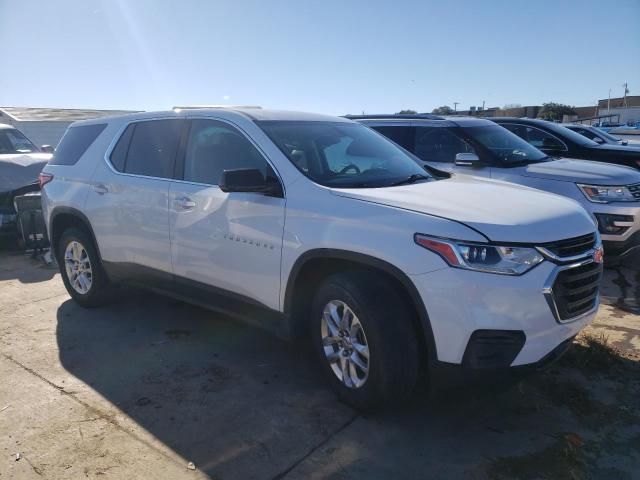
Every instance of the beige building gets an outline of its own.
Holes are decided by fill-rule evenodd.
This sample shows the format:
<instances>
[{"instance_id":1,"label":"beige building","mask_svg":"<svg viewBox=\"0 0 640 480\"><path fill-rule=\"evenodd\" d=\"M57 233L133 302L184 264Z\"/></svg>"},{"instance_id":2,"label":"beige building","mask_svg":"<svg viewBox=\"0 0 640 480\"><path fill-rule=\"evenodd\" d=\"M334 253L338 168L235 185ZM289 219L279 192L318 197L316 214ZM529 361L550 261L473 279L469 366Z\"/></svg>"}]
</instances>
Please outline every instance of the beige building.
<instances>
[{"instance_id":1,"label":"beige building","mask_svg":"<svg viewBox=\"0 0 640 480\"><path fill-rule=\"evenodd\" d=\"M38 146L47 145L56 146L69 125L75 121L122 114L133 113L133 111L113 110L73 109L16 107L0 107L0 124L9 124L18 129Z\"/></svg>"}]
</instances>

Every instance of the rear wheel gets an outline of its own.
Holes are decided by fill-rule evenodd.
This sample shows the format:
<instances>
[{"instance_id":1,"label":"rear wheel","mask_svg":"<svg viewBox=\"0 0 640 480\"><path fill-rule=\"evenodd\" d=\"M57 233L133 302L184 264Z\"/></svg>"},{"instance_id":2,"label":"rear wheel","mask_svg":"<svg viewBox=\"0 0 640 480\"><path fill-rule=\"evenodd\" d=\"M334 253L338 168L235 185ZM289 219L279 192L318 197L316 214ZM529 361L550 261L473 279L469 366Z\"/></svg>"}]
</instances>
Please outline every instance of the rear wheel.
<instances>
[{"instance_id":1,"label":"rear wheel","mask_svg":"<svg viewBox=\"0 0 640 480\"><path fill-rule=\"evenodd\" d=\"M341 400L361 410L371 410L406 399L413 390L417 380L419 361L417 342L409 311L392 285L377 275L366 272L350 272L330 276L321 284L312 305L310 330L315 352L329 383Z\"/></svg>"},{"instance_id":2,"label":"rear wheel","mask_svg":"<svg viewBox=\"0 0 640 480\"><path fill-rule=\"evenodd\" d=\"M57 258L64 284L71 297L81 305L87 307L93 307L105 304L111 297L112 287L105 273L95 247L91 238L84 230L74 227L64 231L57 246Z\"/></svg>"}]
</instances>

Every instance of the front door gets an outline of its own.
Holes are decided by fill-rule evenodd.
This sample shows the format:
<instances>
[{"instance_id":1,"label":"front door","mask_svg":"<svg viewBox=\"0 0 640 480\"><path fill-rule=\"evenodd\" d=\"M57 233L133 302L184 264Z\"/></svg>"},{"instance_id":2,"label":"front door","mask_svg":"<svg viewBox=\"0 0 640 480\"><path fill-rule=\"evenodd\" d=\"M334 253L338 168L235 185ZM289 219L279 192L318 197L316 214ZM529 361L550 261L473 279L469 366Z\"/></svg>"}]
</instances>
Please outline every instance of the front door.
<instances>
[{"instance_id":1,"label":"front door","mask_svg":"<svg viewBox=\"0 0 640 480\"><path fill-rule=\"evenodd\" d=\"M427 163L431 167L451 173L457 173L476 176L491 177L491 169L489 165L482 164L475 166L460 166L455 163L456 155L460 153L476 153L472 146L446 127L419 127L416 128L416 133L414 151L415 155Z\"/></svg>"},{"instance_id":2,"label":"front door","mask_svg":"<svg viewBox=\"0 0 640 480\"><path fill-rule=\"evenodd\" d=\"M274 309L279 309L280 283L280 267L286 199L267 196L257 193L223 192L218 186L224 170L243 168L258 168L266 175L276 175L266 159L245 135L234 126L223 121L208 119L192 119L184 151L182 180L171 182L169 197L169 220L173 269L177 282L202 289L210 287L239 294Z\"/></svg>"}]
</instances>

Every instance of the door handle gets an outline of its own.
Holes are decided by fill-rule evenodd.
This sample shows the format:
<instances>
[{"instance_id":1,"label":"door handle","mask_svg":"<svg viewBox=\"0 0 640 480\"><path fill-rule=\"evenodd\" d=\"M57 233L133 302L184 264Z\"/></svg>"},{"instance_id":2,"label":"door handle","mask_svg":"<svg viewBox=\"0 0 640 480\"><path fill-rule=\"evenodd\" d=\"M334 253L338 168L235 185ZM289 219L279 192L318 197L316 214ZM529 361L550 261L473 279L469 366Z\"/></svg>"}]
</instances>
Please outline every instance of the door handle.
<instances>
[{"instance_id":1,"label":"door handle","mask_svg":"<svg viewBox=\"0 0 640 480\"><path fill-rule=\"evenodd\" d=\"M197 204L191 198L187 197L180 197L175 200L176 209L177 208L178 208L182 210L189 210L195 208Z\"/></svg>"},{"instance_id":2,"label":"door handle","mask_svg":"<svg viewBox=\"0 0 640 480\"><path fill-rule=\"evenodd\" d=\"M103 184L97 184L93 186L94 191L100 195L102 195L108 192L109 191L107 186Z\"/></svg>"}]
</instances>

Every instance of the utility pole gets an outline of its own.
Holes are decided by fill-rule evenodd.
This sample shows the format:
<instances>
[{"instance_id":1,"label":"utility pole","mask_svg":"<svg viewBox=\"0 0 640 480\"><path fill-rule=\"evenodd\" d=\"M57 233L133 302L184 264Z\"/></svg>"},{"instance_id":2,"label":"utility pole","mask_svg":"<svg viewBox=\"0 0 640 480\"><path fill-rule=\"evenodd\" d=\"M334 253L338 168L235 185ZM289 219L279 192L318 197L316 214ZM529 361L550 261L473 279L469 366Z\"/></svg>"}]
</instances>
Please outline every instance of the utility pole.
<instances>
[{"instance_id":1,"label":"utility pole","mask_svg":"<svg viewBox=\"0 0 640 480\"><path fill-rule=\"evenodd\" d=\"M628 84L626 81L623 85L624 89L623 105L626 109L627 105L627 93L629 92L628 88Z\"/></svg>"},{"instance_id":2,"label":"utility pole","mask_svg":"<svg viewBox=\"0 0 640 480\"><path fill-rule=\"evenodd\" d=\"M485 108L485 100L483 100L482 105L482 109L484 112Z\"/></svg>"},{"instance_id":3,"label":"utility pole","mask_svg":"<svg viewBox=\"0 0 640 480\"><path fill-rule=\"evenodd\" d=\"M610 114L610 110L611 94L611 89L609 89L608 103L607 106L607 114Z\"/></svg>"},{"instance_id":4,"label":"utility pole","mask_svg":"<svg viewBox=\"0 0 640 480\"><path fill-rule=\"evenodd\" d=\"M453 102L454 106L454 112L457 112L457 105L461 102Z\"/></svg>"}]
</instances>

